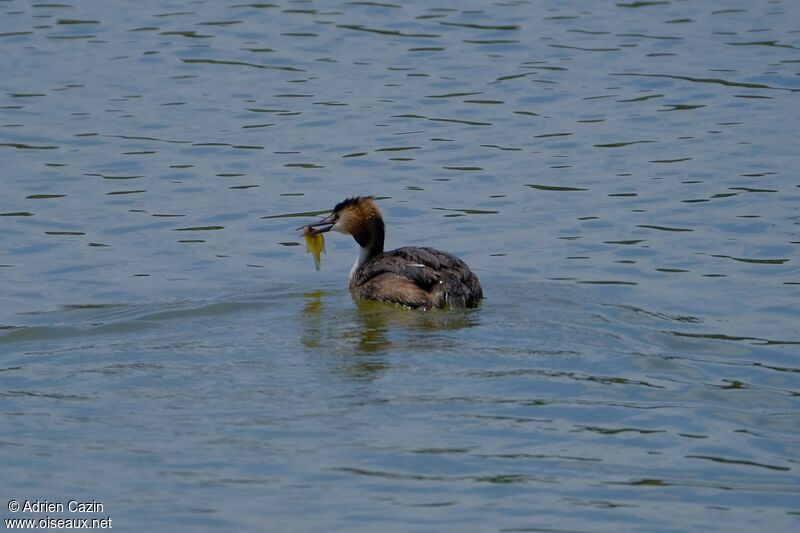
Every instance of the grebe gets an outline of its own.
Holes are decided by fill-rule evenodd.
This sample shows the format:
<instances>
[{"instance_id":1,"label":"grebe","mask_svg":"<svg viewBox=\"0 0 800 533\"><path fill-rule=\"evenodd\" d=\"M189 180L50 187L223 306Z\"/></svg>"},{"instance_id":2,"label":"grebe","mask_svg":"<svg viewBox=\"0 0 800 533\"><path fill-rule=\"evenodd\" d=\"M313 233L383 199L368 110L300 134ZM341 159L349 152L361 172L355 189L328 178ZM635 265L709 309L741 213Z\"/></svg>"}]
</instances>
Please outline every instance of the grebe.
<instances>
[{"instance_id":1,"label":"grebe","mask_svg":"<svg viewBox=\"0 0 800 533\"><path fill-rule=\"evenodd\" d=\"M336 205L330 215L322 220L305 226L313 236L333 230L352 235L361 248L359 256L349 274L349 290L356 299L390 302L414 308L477 307L483 296L481 286L477 277L462 260L448 253L428 247L406 247L384 252L385 225L380 211L375 204L372 196L359 196L344 200Z\"/></svg>"}]
</instances>

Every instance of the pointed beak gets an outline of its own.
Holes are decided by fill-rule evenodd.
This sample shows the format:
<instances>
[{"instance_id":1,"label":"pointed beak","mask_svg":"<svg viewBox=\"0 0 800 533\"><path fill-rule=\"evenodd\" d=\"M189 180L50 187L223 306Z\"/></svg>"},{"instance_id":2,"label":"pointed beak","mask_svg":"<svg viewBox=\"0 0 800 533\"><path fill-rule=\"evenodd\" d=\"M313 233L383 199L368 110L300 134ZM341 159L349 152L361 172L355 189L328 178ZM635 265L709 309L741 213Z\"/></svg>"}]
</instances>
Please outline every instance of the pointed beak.
<instances>
[{"instance_id":1,"label":"pointed beak","mask_svg":"<svg viewBox=\"0 0 800 533\"><path fill-rule=\"evenodd\" d=\"M332 214L319 221L297 228L299 230L304 230L308 229L308 231L311 235L315 235L324 233L330 231L333 227L335 223L333 214Z\"/></svg>"}]
</instances>

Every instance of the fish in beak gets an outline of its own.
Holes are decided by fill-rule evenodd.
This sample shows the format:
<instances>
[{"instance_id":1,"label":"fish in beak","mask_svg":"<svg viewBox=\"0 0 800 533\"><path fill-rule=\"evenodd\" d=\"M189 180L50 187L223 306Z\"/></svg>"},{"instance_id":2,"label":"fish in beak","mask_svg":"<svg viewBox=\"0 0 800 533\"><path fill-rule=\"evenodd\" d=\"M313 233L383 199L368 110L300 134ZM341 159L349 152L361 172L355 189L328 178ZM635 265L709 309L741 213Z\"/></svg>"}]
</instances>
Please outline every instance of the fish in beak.
<instances>
[{"instance_id":1,"label":"fish in beak","mask_svg":"<svg viewBox=\"0 0 800 533\"><path fill-rule=\"evenodd\" d=\"M298 230L302 230L306 245L307 252L312 254L314 259L316 270L320 271L321 263L321 253L325 253L324 233L328 232L334 227L336 219L336 213L331 213L330 215L320 220L298 228Z\"/></svg>"}]
</instances>

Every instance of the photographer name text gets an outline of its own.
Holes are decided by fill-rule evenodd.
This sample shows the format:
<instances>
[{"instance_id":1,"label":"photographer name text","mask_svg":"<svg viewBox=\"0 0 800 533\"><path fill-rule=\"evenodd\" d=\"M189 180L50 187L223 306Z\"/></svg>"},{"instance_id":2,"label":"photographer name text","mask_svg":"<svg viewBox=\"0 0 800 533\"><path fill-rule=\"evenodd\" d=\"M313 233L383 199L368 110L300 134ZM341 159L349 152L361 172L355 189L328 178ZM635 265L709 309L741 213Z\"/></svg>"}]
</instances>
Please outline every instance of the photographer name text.
<instances>
[{"instance_id":1,"label":"photographer name text","mask_svg":"<svg viewBox=\"0 0 800 533\"><path fill-rule=\"evenodd\" d=\"M9 508L12 512L35 513L62 513L66 511L74 513L104 513L104 507L102 503L94 500L90 502L81 502L74 500L70 500L65 504L61 502L51 502L47 500L26 500L20 504L16 502L16 506L10 504Z\"/></svg>"}]
</instances>

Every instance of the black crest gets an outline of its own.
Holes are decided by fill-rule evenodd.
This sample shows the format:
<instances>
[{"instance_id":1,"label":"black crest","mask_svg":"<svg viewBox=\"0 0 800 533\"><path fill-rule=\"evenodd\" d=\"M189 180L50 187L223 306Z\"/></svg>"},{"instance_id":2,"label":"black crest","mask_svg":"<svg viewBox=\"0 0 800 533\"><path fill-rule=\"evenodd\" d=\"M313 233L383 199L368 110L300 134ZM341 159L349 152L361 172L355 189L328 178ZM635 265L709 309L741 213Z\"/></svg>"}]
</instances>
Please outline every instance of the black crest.
<instances>
[{"instance_id":1,"label":"black crest","mask_svg":"<svg viewBox=\"0 0 800 533\"><path fill-rule=\"evenodd\" d=\"M371 196L355 196L347 199L340 202L334 207L333 212L337 213L344 209L355 205L366 199L373 200L375 196L369 195Z\"/></svg>"}]
</instances>

